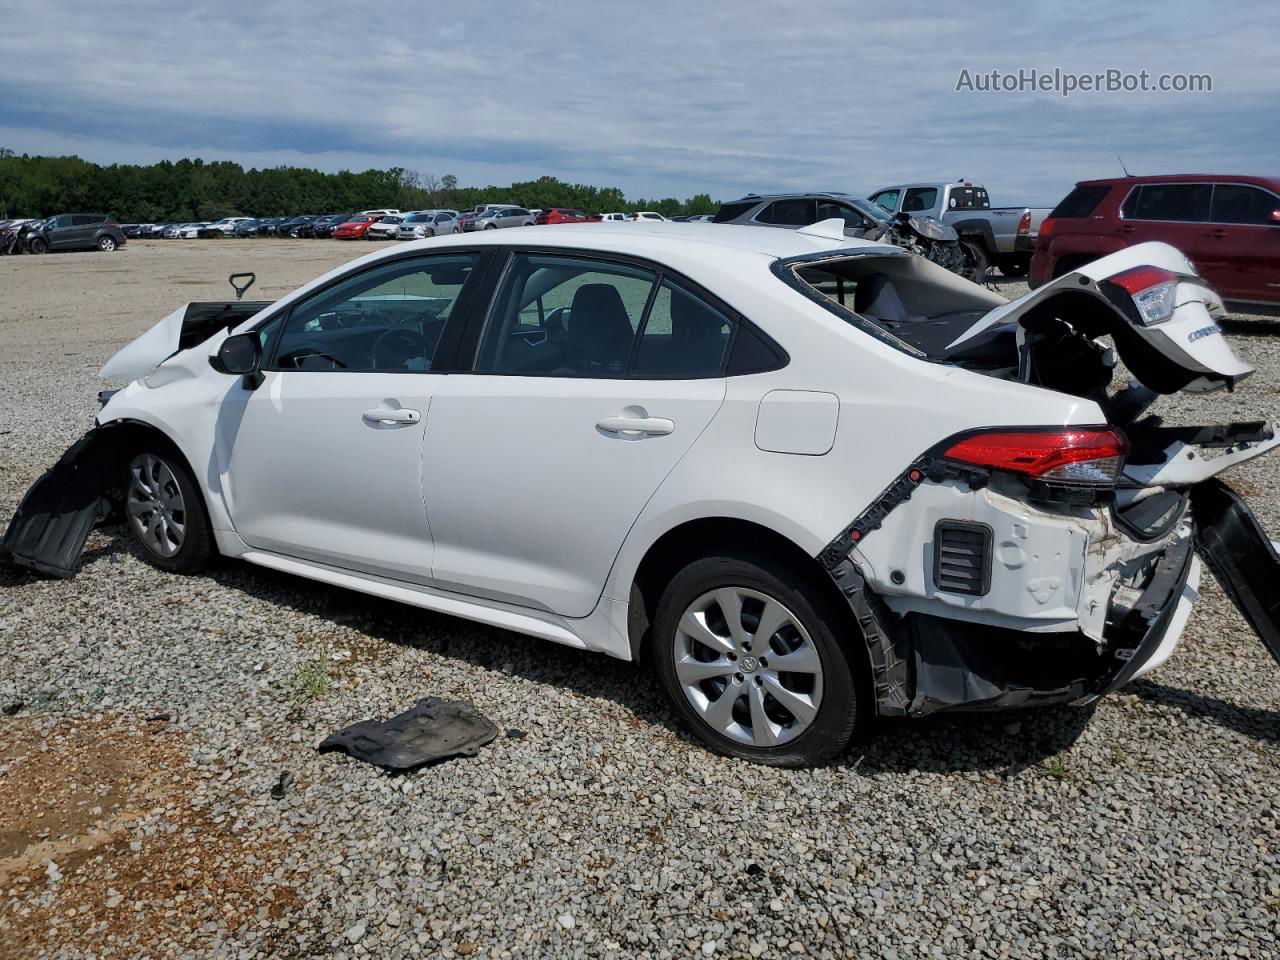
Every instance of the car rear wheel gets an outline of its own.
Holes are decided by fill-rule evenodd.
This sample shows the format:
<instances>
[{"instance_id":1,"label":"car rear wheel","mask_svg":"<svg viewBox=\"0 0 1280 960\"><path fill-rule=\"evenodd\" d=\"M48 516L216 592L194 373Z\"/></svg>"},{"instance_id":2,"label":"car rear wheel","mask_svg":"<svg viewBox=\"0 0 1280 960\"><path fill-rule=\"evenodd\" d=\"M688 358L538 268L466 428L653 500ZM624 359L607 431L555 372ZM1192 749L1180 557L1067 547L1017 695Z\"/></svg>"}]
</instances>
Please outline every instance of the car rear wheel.
<instances>
[{"instance_id":1,"label":"car rear wheel","mask_svg":"<svg viewBox=\"0 0 1280 960\"><path fill-rule=\"evenodd\" d=\"M676 710L702 742L719 753L764 764L789 767L814 765L832 759L846 747L860 716L853 663L834 633L844 621L821 593L772 558L713 556L691 563L675 576L660 600L651 640L657 671Z\"/></svg>"},{"instance_id":2,"label":"car rear wheel","mask_svg":"<svg viewBox=\"0 0 1280 960\"><path fill-rule=\"evenodd\" d=\"M27 245L32 254L45 254L48 250L48 244L43 238L32 238Z\"/></svg>"},{"instance_id":3,"label":"car rear wheel","mask_svg":"<svg viewBox=\"0 0 1280 960\"><path fill-rule=\"evenodd\" d=\"M133 537L153 564L170 572L193 573L205 568L214 553L212 533L201 495L185 464L173 452L148 450L137 454L130 462L127 470L124 508L127 523Z\"/></svg>"},{"instance_id":4,"label":"car rear wheel","mask_svg":"<svg viewBox=\"0 0 1280 960\"><path fill-rule=\"evenodd\" d=\"M117 243L114 238L108 236L104 236L98 239L97 245L98 249L103 252L112 252L117 249Z\"/></svg>"}]
</instances>

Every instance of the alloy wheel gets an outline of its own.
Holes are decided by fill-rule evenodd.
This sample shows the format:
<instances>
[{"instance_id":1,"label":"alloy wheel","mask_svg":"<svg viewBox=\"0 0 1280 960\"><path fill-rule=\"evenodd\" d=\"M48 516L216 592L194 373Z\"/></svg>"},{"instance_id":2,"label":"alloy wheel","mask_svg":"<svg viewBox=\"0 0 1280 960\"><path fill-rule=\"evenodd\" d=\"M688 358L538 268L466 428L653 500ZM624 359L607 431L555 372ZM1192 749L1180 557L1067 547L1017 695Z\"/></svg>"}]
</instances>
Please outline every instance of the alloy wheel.
<instances>
[{"instance_id":1,"label":"alloy wheel","mask_svg":"<svg viewBox=\"0 0 1280 960\"><path fill-rule=\"evenodd\" d=\"M116 242L112 237L104 236L99 241L98 246L101 251L106 252L110 252L114 251L117 245Z\"/></svg>"},{"instance_id":2,"label":"alloy wheel","mask_svg":"<svg viewBox=\"0 0 1280 960\"><path fill-rule=\"evenodd\" d=\"M702 721L722 736L755 747L775 747L795 739L811 726L821 706L823 691L823 665L814 641L799 619L777 600L759 591L730 586L704 593L689 605L680 619L674 637L674 670L681 690Z\"/></svg>"},{"instance_id":3,"label":"alloy wheel","mask_svg":"<svg viewBox=\"0 0 1280 960\"><path fill-rule=\"evenodd\" d=\"M126 498L127 519L144 544L160 557L171 558L182 548L186 534L187 512L181 489L172 470L163 460L151 453L143 453L132 459L129 468L130 478Z\"/></svg>"}]
</instances>

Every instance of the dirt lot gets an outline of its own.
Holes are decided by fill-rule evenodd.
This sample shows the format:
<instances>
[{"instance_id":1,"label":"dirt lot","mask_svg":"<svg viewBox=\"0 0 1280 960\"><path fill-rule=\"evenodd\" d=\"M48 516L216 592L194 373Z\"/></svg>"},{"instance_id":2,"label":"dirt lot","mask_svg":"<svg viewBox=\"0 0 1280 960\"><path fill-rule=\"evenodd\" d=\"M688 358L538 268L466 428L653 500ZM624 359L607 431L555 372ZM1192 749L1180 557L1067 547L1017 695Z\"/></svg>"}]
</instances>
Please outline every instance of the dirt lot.
<instances>
[{"instance_id":1,"label":"dirt lot","mask_svg":"<svg viewBox=\"0 0 1280 960\"><path fill-rule=\"evenodd\" d=\"M0 958L377 956L1280 957L1280 672L1210 579L1179 654L1154 674L1094 707L886 724L830 768L776 771L715 758L687 739L647 675L629 665L229 562L200 578L170 577L145 564L119 529L95 532L80 577L64 583L0 568ZM228 298L227 273L253 269L260 279L251 296L272 298L348 259L383 247L363 241L133 241L122 251L0 259L0 514L6 520L29 483L92 423L102 361L183 301ZM395 778L312 747L330 731L361 718L394 713L428 694L473 700L505 733L478 756ZM1259 372L1236 393L1161 401L1172 421L1274 418L1280 403L1280 332L1274 322L1244 318L1229 326L1231 343ZM1280 459L1247 464L1232 477L1273 532L1280 533Z\"/></svg>"}]
</instances>

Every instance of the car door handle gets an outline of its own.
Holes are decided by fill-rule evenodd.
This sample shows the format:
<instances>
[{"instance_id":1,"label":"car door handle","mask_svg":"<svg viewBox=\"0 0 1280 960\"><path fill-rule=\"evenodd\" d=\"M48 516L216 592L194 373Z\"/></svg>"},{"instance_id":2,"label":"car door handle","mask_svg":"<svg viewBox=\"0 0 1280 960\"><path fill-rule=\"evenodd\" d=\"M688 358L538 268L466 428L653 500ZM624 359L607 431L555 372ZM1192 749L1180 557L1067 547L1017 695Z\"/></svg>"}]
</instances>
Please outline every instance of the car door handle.
<instances>
[{"instance_id":1,"label":"car door handle","mask_svg":"<svg viewBox=\"0 0 1280 960\"><path fill-rule=\"evenodd\" d=\"M1123 225L1118 229L1123 233L1131 233L1135 232L1136 228L1132 226L1127 225Z\"/></svg>"},{"instance_id":2,"label":"car door handle","mask_svg":"<svg viewBox=\"0 0 1280 960\"><path fill-rule=\"evenodd\" d=\"M652 417L631 417L615 416L598 421L597 426L600 430L625 436L658 436L672 434L675 428L674 422L668 419Z\"/></svg>"},{"instance_id":3,"label":"car door handle","mask_svg":"<svg viewBox=\"0 0 1280 960\"><path fill-rule=\"evenodd\" d=\"M1212 230L1205 233L1204 236L1208 237L1221 239L1227 237L1227 231L1223 230Z\"/></svg>"},{"instance_id":4,"label":"car door handle","mask_svg":"<svg viewBox=\"0 0 1280 960\"><path fill-rule=\"evenodd\" d=\"M402 425L415 424L421 421L421 412L414 409L383 407L378 407L363 412L363 419L367 422L380 425L389 424Z\"/></svg>"}]
</instances>

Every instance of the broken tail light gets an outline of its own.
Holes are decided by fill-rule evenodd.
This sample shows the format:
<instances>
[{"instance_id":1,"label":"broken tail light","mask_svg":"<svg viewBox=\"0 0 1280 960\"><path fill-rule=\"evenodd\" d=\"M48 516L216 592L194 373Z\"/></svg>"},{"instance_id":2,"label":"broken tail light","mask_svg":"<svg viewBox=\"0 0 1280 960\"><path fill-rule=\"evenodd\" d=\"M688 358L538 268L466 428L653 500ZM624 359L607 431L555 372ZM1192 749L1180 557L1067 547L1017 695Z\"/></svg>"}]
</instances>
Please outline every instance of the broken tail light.
<instances>
[{"instance_id":1,"label":"broken tail light","mask_svg":"<svg viewBox=\"0 0 1280 960\"><path fill-rule=\"evenodd\" d=\"M1140 266L1108 278L1106 282L1123 290L1130 296L1144 325L1150 326L1168 320L1174 312L1176 289L1180 278L1172 272L1155 266Z\"/></svg>"},{"instance_id":2,"label":"broken tail light","mask_svg":"<svg viewBox=\"0 0 1280 960\"><path fill-rule=\"evenodd\" d=\"M1127 438L1118 431L1110 429L1077 429L993 430L972 434L951 445L943 454L947 459L996 470L1012 472L1050 483L1092 487L1114 485L1120 474L1128 448Z\"/></svg>"}]
</instances>

